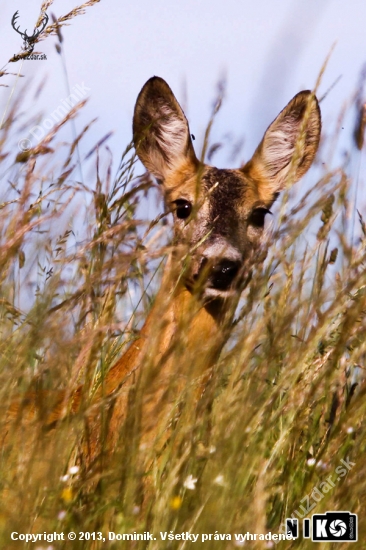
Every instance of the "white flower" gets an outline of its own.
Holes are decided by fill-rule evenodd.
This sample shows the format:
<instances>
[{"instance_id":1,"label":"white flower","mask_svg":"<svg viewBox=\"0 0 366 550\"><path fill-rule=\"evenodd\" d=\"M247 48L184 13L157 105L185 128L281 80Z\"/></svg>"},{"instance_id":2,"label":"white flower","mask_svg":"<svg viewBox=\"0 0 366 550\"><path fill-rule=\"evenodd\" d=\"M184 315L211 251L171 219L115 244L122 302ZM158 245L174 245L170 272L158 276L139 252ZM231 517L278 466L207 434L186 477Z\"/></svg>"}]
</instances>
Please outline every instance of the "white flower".
<instances>
[{"instance_id":1,"label":"white flower","mask_svg":"<svg viewBox=\"0 0 366 550\"><path fill-rule=\"evenodd\" d=\"M61 510L58 514L57 519L58 517L58 520L62 521L66 516L66 512L65 510Z\"/></svg>"},{"instance_id":2,"label":"white flower","mask_svg":"<svg viewBox=\"0 0 366 550\"><path fill-rule=\"evenodd\" d=\"M315 465L316 461L316 459L314 458L309 458L307 461L308 466L312 466L311 467Z\"/></svg>"},{"instance_id":3,"label":"white flower","mask_svg":"<svg viewBox=\"0 0 366 550\"><path fill-rule=\"evenodd\" d=\"M195 490L196 488L196 486L197 478L192 478L194 477L190 474L185 480L183 484L183 486L187 489L191 490Z\"/></svg>"},{"instance_id":4,"label":"white flower","mask_svg":"<svg viewBox=\"0 0 366 550\"><path fill-rule=\"evenodd\" d=\"M67 474L65 475L60 477L60 481L65 482L67 482L69 478L69 475Z\"/></svg>"},{"instance_id":5,"label":"white flower","mask_svg":"<svg viewBox=\"0 0 366 550\"><path fill-rule=\"evenodd\" d=\"M347 431L348 435L349 434L353 433L354 430L353 427L348 427L346 431Z\"/></svg>"},{"instance_id":6,"label":"white flower","mask_svg":"<svg viewBox=\"0 0 366 550\"><path fill-rule=\"evenodd\" d=\"M79 466L75 466L77 465L70 467L69 469L69 473L72 475L77 474L79 471Z\"/></svg>"},{"instance_id":7,"label":"white flower","mask_svg":"<svg viewBox=\"0 0 366 550\"><path fill-rule=\"evenodd\" d=\"M225 482L224 477L222 474L220 474L214 479L214 483L221 486L225 486Z\"/></svg>"},{"instance_id":8,"label":"white flower","mask_svg":"<svg viewBox=\"0 0 366 550\"><path fill-rule=\"evenodd\" d=\"M323 460L319 460L316 465L317 468L324 470L327 468L327 464L322 461Z\"/></svg>"}]
</instances>

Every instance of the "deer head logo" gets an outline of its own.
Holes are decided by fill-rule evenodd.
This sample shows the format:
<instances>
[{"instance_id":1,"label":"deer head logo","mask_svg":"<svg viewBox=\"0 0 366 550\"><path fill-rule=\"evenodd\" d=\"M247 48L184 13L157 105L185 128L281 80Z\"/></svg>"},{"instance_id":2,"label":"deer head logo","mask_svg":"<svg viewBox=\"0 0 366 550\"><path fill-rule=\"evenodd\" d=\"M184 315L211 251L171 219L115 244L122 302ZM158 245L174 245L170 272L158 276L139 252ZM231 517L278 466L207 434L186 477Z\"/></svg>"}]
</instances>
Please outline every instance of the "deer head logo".
<instances>
[{"instance_id":1,"label":"deer head logo","mask_svg":"<svg viewBox=\"0 0 366 550\"><path fill-rule=\"evenodd\" d=\"M32 35L27 35L27 29L23 32L19 31L19 27L20 26L16 27L18 17L19 17L18 11L16 11L12 18L11 23L14 30L20 34L23 39L23 49L27 54L31 54L33 52L35 43L40 34L42 33L46 26L49 20L48 15L44 13L40 22L34 30Z\"/></svg>"}]
</instances>

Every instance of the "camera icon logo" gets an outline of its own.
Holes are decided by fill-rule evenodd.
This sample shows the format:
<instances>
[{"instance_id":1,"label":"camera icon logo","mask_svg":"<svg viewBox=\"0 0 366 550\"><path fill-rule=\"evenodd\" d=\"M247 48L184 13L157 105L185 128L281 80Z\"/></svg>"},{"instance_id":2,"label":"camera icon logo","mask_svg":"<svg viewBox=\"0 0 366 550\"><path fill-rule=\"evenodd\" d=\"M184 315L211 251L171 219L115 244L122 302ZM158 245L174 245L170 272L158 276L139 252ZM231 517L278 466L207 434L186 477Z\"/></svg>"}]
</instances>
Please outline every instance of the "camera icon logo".
<instances>
[{"instance_id":1,"label":"camera icon logo","mask_svg":"<svg viewBox=\"0 0 366 550\"><path fill-rule=\"evenodd\" d=\"M358 523L357 518L357 514L353 514L349 512L327 512L324 514L314 514L312 517L312 542L357 542L357 527Z\"/></svg>"}]
</instances>

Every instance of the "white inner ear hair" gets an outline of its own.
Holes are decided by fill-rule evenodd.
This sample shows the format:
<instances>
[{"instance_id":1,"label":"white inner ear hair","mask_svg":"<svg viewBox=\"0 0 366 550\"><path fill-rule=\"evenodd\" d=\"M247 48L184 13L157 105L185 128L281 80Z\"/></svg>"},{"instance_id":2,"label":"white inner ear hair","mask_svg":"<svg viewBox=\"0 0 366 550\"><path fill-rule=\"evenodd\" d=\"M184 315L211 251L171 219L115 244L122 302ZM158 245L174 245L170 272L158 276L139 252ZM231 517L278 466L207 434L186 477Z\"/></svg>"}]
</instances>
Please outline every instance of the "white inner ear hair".
<instances>
[{"instance_id":1,"label":"white inner ear hair","mask_svg":"<svg viewBox=\"0 0 366 550\"><path fill-rule=\"evenodd\" d=\"M177 113L173 111L167 106L162 106L161 111L162 120L159 124L159 129L155 136L157 144L162 150L170 168L185 154L188 132L188 126L185 120L180 117Z\"/></svg>"},{"instance_id":2,"label":"white inner ear hair","mask_svg":"<svg viewBox=\"0 0 366 550\"><path fill-rule=\"evenodd\" d=\"M277 174L289 164L295 151L296 141L298 138L299 125L292 120L288 120L284 119L277 127L269 131L265 139L265 141L263 153L265 166L269 172L269 176L272 177Z\"/></svg>"}]
</instances>

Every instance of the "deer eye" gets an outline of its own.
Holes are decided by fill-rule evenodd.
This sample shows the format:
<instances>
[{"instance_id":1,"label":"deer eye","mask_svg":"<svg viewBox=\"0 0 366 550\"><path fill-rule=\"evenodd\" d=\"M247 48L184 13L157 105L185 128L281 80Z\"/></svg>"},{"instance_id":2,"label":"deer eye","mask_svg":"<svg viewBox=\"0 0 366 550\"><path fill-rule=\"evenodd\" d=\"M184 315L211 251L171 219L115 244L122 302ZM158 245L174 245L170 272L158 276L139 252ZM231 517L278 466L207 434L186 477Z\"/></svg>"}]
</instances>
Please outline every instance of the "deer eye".
<instances>
[{"instance_id":1,"label":"deer eye","mask_svg":"<svg viewBox=\"0 0 366 550\"><path fill-rule=\"evenodd\" d=\"M192 204L188 201L183 199L179 199L175 201L174 202L176 206L176 214L179 219L185 219L189 217L191 213L192 209Z\"/></svg>"},{"instance_id":2,"label":"deer eye","mask_svg":"<svg viewBox=\"0 0 366 550\"><path fill-rule=\"evenodd\" d=\"M248 220L248 223L253 226L257 228L262 228L264 227L265 217L267 213L271 214L270 210L264 207L258 207L253 210Z\"/></svg>"}]
</instances>

